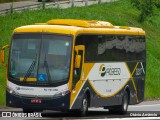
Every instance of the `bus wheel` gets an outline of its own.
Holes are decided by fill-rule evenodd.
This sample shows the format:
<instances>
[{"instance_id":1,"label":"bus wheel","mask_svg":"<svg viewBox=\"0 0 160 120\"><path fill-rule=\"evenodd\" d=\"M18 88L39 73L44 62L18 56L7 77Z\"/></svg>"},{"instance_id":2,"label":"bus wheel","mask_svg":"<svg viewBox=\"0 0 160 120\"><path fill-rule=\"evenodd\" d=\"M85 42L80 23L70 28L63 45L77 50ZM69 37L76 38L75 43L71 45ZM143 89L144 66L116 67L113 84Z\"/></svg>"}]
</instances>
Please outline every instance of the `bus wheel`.
<instances>
[{"instance_id":1,"label":"bus wheel","mask_svg":"<svg viewBox=\"0 0 160 120\"><path fill-rule=\"evenodd\" d=\"M109 113L114 114L118 114L116 113L120 114L124 114L123 115L127 113L128 108L129 100L128 92L126 91L125 91L122 98L122 104L119 106L117 106L109 108Z\"/></svg>"},{"instance_id":2,"label":"bus wheel","mask_svg":"<svg viewBox=\"0 0 160 120\"><path fill-rule=\"evenodd\" d=\"M126 114L128 109L129 100L129 96L127 91L125 91L123 95L122 101L122 105L119 106L118 111L120 114Z\"/></svg>"},{"instance_id":3,"label":"bus wheel","mask_svg":"<svg viewBox=\"0 0 160 120\"><path fill-rule=\"evenodd\" d=\"M29 109L23 108L23 113L32 113L35 112L31 109Z\"/></svg>"},{"instance_id":4,"label":"bus wheel","mask_svg":"<svg viewBox=\"0 0 160 120\"><path fill-rule=\"evenodd\" d=\"M88 110L88 100L86 95L85 95L82 100L81 109L80 110L80 114L81 116L85 116L87 114Z\"/></svg>"}]
</instances>

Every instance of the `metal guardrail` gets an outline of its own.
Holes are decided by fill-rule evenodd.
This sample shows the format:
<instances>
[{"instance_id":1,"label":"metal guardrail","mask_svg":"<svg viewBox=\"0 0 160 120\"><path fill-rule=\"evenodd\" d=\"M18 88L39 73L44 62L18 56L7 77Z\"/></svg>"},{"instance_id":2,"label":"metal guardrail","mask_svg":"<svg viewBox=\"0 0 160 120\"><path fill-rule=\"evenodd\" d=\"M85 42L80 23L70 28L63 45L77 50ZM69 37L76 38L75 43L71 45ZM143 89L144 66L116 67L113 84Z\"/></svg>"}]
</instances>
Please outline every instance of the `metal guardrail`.
<instances>
[{"instance_id":1,"label":"metal guardrail","mask_svg":"<svg viewBox=\"0 0 160 120\"><path fill-rule=\"evenodd\" d=\"M10 4L10 8L4 9L0 11L0 15L2 15L14 12L19 12L27 10L41 9L48 8L64 8L73 7L78 5L79 6L78 2L79 4L79 2L84 3L80 6L87 6L91 4L100 4L102 2L113 2L117 0L70 0L68 1L58 1L47 3L48 2L43 2L31 5L26 5L19 7L13 7L14 3L12 3ZM60 5L66 5L66 7L63 6L63 7Z\"/></svg>"}]
</instances>

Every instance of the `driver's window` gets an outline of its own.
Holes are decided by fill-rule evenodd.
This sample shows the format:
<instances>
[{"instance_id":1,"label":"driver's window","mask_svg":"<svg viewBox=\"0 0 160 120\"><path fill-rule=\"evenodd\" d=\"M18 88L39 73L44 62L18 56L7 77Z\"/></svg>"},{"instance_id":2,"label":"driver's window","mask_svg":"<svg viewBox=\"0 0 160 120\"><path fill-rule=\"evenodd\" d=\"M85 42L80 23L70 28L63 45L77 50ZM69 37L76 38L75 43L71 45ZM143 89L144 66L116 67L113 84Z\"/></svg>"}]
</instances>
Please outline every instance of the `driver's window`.
<instances>
[{"instance_id":1,"label":"driver's window","mask_svg":"<svg viewBox=\"0 0 160 120\"><path fill-rule=\"evenodd\" d=\"M76 84L81 78L82 69L82 65L83 61L82 63L83 59L83 50L79 50L79 55L81 55L81 60L80 67L78 68L74 68L73 79L73 88L74 88ZM75 55L73 56L76 56L76 52ZM75 59L74 60L75 62Z\"/></svg>"}]
</instances>

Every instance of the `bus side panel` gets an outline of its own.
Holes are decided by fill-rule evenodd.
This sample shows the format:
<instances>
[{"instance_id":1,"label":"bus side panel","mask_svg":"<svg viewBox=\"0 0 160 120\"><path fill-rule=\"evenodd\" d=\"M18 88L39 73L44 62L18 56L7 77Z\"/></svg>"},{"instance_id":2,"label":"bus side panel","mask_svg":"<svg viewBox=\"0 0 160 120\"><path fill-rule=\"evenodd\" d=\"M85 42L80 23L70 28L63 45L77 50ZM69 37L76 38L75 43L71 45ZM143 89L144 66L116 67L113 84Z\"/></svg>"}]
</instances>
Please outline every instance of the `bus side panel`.
<instances>
[{"instance_id":1,"label":"bus side panel","mask_svg":"<svg viewBox=\"0 0 160 120\"><path fill-rule=\"evenodd\" d=\"M102 97L97 94L88 81L89 80L87 80L77 96L74 103L73 104L72 108L70 109L80 109L82 103L82 99L86 92L88 90L90 94L90 107L101 107L106 106L119 105L118 97L120 93L114 96L110 97Z\"/></svg>"},{"instance_id":2,"label":"bus side panel","mask_svg":"<svg viewBox=\"0 0 160 120\"><path fill-rule=\"evenodd\" d=\"M143 101L144 99L144 89L145 79L144 81L142 77L137 77L139 78L134 78L135 83L137 91L137 99L136 97L137 101L136 103L139 103Z\"/></svg>"},{"instance_id":3,"label":"bus side panel","mask_svg":"<svg viewBox=\"0 0 160 120\"><path fill-rule=\"evenodd\" d=\"M131 79L130 77L131 81L130 79L131 82L129 86L130 86L131 95L130 96L130 104L134 104L142 102L144 99L144 92L145 82L146 66L146 62L144 61L140 61L138 62L128 62L127 64L129 69L131 73ZM135 101L132 99L134 95L135 97L136 95L136 101ZM132 89L131 87L132 85Z\"/></svg>"},{"instance_id":4,"label":"bus side panel","mask_svg":"<svg viewBox=\"0 0 160 120\"><path fill-rule=\"evenodd\" d=\"M88 79L85 84L79 93L72 107L72 109L80 109L82 103L82 99L84 95L86 90L89 90L90 94L90 107L104 107L111 106L120 105L122 102L122 98L124 91L127 85L129 87L130 93L130 99L129 104L136 104L137 102L136 98L136 94L135 90L133 86L132 80L129 80L127 84L123 87L123 89L119 91L116 95L109 97L103 97L97 94L93 89L88 81Z\"/></svg>"},{"instance_id":5,"label":"bus side panel","mask_svg":"<svg viewBox=\"0 0 160 120\"><path fill-rule=\"evenodd\" d=\"M130 100L129 104L136 104L144 100L144 94L145 66L145 62L127 62L124 66L124 61L123 63L107 63L111 65L114 64L119 65L119 64L123 65L123 67L121 67L122 74L129 74L130 77L126 78L124 78L121 76L120 78L116 79L115 78L107 80L107 78L102 80L101 78L96 78L92 76L97 76L100 73L93 72L100 70L96 68L97 64L95 64L88 75L88 78L86 78L86 81L76 98L72 108L76 108L76 109L80 108L82 99L84 95L86 90L88 89L90 93L90 106L93 107L109 106L116 105L120 105L122 102L122 98L124 91L128 86ZM98 90L97 87L95 90L96 85L100 85L99 86ZM99 92L102 90L103 88L103 92ZM117 91L113 92L112 91L116 90ZM117 86L113 86L113 85L117 85ZM110 92L109 94L106 92ZM107 91L110 90L112 90L111 91Z\"/></svg>"},{"instance_id":6,"label":"bus side panel","mask_svg":"<svg viewBox=\"0 0 160 120\"><path fill-rule=\"evenodd\" d=\"M137 96L137 103L139 103L143 101L144 99L144 95L145 85L145 81L146 67L146 62L138 62L137 68L136 69L133 75L133 80L134 78L136 88Z\"/></svg>"}]
</instances>

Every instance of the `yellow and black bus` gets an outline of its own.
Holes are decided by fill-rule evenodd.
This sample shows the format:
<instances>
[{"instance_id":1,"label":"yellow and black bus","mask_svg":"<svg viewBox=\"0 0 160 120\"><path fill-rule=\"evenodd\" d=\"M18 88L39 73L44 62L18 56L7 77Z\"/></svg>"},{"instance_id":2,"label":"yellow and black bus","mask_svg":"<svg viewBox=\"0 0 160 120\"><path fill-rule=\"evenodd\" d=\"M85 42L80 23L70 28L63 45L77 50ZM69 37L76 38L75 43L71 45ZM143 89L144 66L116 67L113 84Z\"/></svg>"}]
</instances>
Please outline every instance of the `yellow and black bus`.
<instances>
[{"instance_id":1,"label":"yellow and black bus","mask_svg":"<svg viewBox=\"0 0 160 120\"><path fill-rule=\"evenodd\" d=\"M130 104L136 104L141 102L144 98L145 75L146 69L146 49L145 32L140 28L121 26L115 26L108 22L103 21L89 20L59 19L55 19L44 23L38 23L34 25L29 25L16 28L13 33L11 44L3 47L1 51L1 61L7 68L7 73L6 104L10 107L23 108L23 112L33 112L41 110L58 110L62 111L69 110L78 110L82 116L87 113L89 107L102 107L105 109L109 109L110 112L126 114L129 103ZM5 52L5 48L9 48L9 53L8 64L5 64L4 56Z\"/></svg>"}]
</instances>

